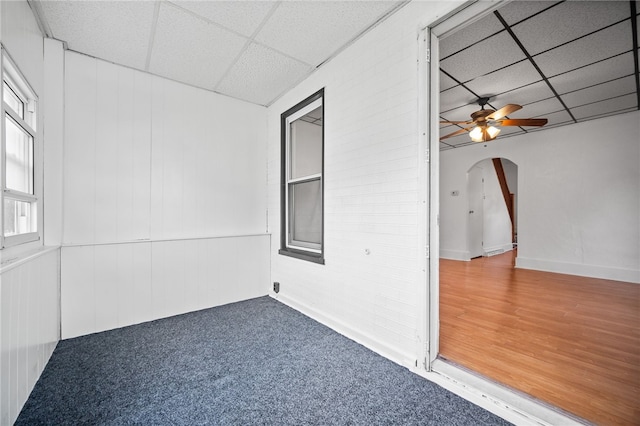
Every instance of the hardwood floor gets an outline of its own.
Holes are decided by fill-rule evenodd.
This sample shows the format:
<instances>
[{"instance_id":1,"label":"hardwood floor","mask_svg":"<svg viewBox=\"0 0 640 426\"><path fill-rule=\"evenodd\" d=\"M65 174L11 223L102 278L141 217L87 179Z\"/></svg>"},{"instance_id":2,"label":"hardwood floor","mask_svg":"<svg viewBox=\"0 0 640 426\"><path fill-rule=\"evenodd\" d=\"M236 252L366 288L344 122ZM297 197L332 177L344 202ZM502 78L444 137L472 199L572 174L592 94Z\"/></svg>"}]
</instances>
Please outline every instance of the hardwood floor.
<instances>
[{"instance_id":1,"label":"hardwood floor","mask_svg":"<svg viewBox=\"0 0 640 426\"><path fill-rule=\"evenodd\" d=\"M464 262L447 260L440 260L440 356L477 372L487 377L554 405L596 424L603 425L640 425L640 285L636 284L520 269L514 269L515 251L501 255Z\"/></svg>"}]
</instances>

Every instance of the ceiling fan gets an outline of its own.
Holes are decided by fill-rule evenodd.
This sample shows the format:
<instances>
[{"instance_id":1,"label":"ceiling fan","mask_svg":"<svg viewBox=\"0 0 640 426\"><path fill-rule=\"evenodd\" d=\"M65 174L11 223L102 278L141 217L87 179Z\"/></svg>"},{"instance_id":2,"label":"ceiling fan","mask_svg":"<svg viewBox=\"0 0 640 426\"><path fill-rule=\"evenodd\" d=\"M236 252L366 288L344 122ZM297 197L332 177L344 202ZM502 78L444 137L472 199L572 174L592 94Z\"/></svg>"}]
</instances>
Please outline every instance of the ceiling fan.
<instances>
[{"instance_id":1,"label":"ceiling fan","mask_svg":"<svg viewBox=\"0 0 640 426\"><path fill-rule=\"evenodd\" d=\"M471 121L440 121L441 124L446 124L469 125L469 126L440 137L440 141L469 131L470 138L475 142L484 142L492 140L496 138L500 131L496 126L544 126L549 121L545 118L509 119L505 117L514 112L520 110L522 106L515 104L508 104L497 110L489 109L485 109L485 105L489 102L490 97L482 97L477 100L482 109L471 114Z\"/></svg>"}]
</instances>

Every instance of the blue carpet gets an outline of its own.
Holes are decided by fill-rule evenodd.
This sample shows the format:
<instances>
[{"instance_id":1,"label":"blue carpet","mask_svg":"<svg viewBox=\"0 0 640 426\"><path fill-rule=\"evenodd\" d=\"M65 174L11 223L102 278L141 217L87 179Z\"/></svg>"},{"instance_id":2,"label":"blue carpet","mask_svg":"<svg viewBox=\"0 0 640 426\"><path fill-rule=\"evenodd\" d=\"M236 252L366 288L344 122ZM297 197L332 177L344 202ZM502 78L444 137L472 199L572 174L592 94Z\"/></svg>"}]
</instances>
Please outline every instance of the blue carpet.
<instances>
[{"instance_id":1,"label":"blue carpet","mask_svg":"<svg viewBox=\"0 0 640 426\"><path fill-rule=\"evenodd\" d=\"M206 424L237 425L509 425L505 421L354 342L296 311L268 297L255 299L119 329L61 341L58 345L17 420L16 425L131 425L202 425Z\"/></svg>"}]
</instances>

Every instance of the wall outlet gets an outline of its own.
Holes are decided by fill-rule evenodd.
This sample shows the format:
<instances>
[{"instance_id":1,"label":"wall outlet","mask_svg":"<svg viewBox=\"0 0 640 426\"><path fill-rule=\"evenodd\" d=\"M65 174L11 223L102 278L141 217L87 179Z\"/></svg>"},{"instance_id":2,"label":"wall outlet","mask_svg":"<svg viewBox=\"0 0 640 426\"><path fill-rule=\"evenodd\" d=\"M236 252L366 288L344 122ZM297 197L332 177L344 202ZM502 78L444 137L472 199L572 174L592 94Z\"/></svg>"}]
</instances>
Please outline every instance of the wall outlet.
<instances>
[{"instance_id":1,"label":"wall outlet","mask_svg":"<svg viewBox=\"0 0 640 426\"><path fill-rule=\"evenodd\" d=\"M278 282L274 282L273 285L273 291L276 293L278 293L280 289L280 283Z\"/></svg>"}]
</instances>

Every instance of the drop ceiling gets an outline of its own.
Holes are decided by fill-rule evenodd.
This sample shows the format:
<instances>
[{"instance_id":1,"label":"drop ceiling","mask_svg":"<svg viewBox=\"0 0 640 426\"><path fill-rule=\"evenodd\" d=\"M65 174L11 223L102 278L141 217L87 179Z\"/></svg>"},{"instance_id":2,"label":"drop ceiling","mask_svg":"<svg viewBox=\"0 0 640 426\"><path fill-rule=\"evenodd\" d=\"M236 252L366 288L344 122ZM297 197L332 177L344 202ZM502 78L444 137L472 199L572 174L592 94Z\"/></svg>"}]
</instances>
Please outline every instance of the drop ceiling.
<instances>
[{"instance_id":1,"label":"drop ceiling","mask_svg":"<svg viewBox=\"0 0 640 426\"><path fill-rule=\"evenodd\" d=\"M542 128L528 127L502 127L498 138L502 138L637 110L639 106L638 12L639 1L513 1L440 41L440 116L441 120L458 121L470 120L470 114L480 109L477 103L478 97L490 97L488 107L496 110L507 104L518 104L524 107L508 117L513 119L524 118L548 118L548 124ZM467 133L440 141L441 150L465 147L474 144ZM441 125L440 135L446 135L465 127L465 125Z\"/></svg>"},{"instance_id":2,"label":"drop ceiling","mask_svg":"<svg viewBox=\"0 0 640 426\"><path fill-rule=\"evenodd\" d=\"M70 1L30 0L46 35L65 42L70 50L261 105L268 105L288 90L304 79L318 67L378 22L391 14L407 2L394 0L372 1L165 1Z\"/></svg>"}]
</instances>

